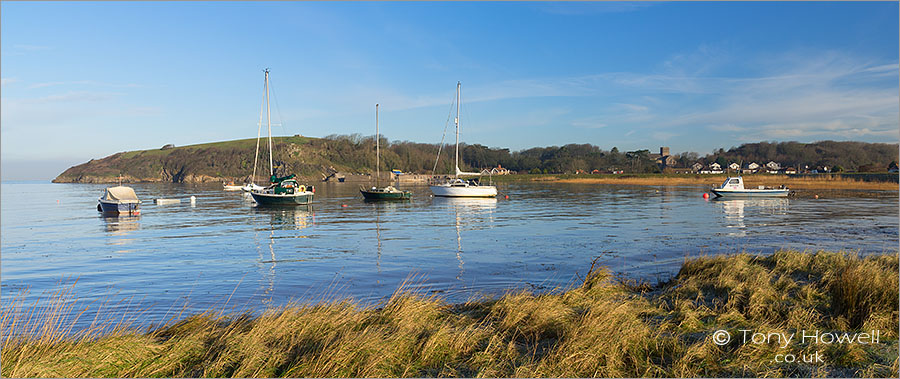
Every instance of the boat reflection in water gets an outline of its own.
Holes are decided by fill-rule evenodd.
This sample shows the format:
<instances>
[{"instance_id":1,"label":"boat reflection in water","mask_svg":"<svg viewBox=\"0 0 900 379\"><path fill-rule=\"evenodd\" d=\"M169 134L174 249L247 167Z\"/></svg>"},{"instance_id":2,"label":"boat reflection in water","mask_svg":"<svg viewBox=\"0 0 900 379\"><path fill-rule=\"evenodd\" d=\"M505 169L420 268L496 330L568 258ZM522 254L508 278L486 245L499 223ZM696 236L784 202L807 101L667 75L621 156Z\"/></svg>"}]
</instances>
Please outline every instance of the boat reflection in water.
<instances>
[{"instance_id":1,"label":"boat reflection in water","mask_svg":"<svg viewBox=\"0 0 900 379\"><path fill-rule=\"evenodd\" d=\"M270 215L270 223L268 228L256 228L254 239L258 256L258 265L261 275L261 292L262 304L272 304L275 287L276 269L279 260L276 254L276 240L284 238L307 238L307 236L299 234L293 235L277 235L276 231L294 230L299 231L315 224L315 216L312 205L307 206L287 207L253 207L253 212L258 215Z\"/></svg>"},{"instance_id":2,"label":"boat reflection in water","mask_svg":"<svg viewBox=\"0 0 900 379\"><path fill-rule=\"evenodd\" d=\"M786 215L788 210L789 200L786 198L766 198L752 199L716 198L711 201L723 210L726 228L732 228L737 230L731 231L726 235L742 237L747 235L747 230L748 226L745 222L745 218L752 220L758 220L762 217L769 216ZM750 227L755 226L751 221Z\"/></svg>"},{"instance_id":3,"label":"boat reflection in water","mask_svg":"<svg viewBox=\"0 0 900 379\"><path fill-rule=\"evenodd\" d=\"M489 229L493 227L494 220L493 213L497 206L497 198L471 198L449 197L436 197L433 198L433 204L452 209L455 216L455 223L457 242L457 247L456 256L459 263L459 269L456 279L462 281L462 277L464 273L464 265L462 239L462 230L466 229L471 230Z\"/></svg>"},{"instance_id":4,"label":"boat reflection in water","mask_svg":"<svg viewBox=\"0 0 900 379\"><path fill-rule=\"evenodd\" d=\"M100 217L104 222L105 226L105 230L111 238L108 242L109 245L127 245L135 240L132 238L126 238L130 233L140 229L140 215L110 215L101 213ZM128 250L120 250L116 252L128 252Z\"/></svg>"}]
</instances>

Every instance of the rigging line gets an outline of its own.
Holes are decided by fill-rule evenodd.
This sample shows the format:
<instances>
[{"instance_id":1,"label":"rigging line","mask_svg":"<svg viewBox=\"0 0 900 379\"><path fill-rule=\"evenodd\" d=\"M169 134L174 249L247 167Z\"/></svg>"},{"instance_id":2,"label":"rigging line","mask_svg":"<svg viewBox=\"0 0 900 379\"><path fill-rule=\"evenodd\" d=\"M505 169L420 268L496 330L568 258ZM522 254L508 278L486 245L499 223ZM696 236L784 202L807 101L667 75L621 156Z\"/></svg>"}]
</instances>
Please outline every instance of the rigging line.
<instances>
[{"instance_id":1,"label":"rigging line","mask_svg":"<svg viewBox=\"0 0 900 379\"><path fill-rule=\"evenodd\" d=\"M449 124L449 119L451 118L453 107L455 103L455 96L453 101L451 101L450 108L443 132L441 141L439 145L439 149L436 160L435 164L432 171L432 175L436 174L436 170L444 142L444 140L446 135L446 131Z\"/></svg>"}]
</instances>

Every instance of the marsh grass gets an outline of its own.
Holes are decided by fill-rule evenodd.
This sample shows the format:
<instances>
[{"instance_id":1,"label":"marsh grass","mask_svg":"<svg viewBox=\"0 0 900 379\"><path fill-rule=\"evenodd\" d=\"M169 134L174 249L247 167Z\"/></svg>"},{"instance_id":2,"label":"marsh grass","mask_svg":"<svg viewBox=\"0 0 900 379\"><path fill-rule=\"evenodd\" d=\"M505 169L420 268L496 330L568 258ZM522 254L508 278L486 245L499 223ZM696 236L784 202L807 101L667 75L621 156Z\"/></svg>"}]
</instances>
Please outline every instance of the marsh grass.
<instances>
[{"instance_id":1,"label":"marsh grass","mask_svg":"<svg viewBox=\"0 0 900 379\"><path fill-rule=\"evenodd\" d=\"M112 328L93 327L77 334L58 316L72 310L68 292L58 292L55 305L39 311L5 308L2 319L2 375L8 377L424 377L448 376L479 377L567 377L852 376L885 377L898 376L898 255L860 256L848 253L780 251L768 257L743 254L694 258L686 261L675 279L656 285L624 282L604 268L592 267L583 282L564 291L540 294L517 290L496 298L453 304L412 292L407 282L383 303L371 307L333 296L315 304L288 304L257 315L210 312L188 316L149 331L140 331L119 320ZM743 344L736 338L724 346L715 344L711 334L718 329L730 330L737 337L739 328L771 333L816 330L837 332L880 331L880 344L827 345L793 344L783 349L774 344ZM772 358L779 353L808 354L819 351L826 356L827 364L775 363Z\"/></svg>"}]
</instances>

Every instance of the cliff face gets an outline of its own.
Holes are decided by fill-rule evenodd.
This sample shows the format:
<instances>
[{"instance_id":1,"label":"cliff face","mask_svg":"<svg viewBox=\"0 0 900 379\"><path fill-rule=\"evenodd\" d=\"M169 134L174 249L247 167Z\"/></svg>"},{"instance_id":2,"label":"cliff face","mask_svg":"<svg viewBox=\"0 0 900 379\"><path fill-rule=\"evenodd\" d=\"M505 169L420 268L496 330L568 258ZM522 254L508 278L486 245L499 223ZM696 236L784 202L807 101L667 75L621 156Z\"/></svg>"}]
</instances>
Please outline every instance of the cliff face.
<instances>
[{"instance_id":1,"label":"cliff face","mask_svg":"<svg viewBox=\"0 0 900 379\"><path fill-rule=\"evenodd\" d=\"M256 144L256 139L240 140L170 148L117 153L101 159L97 159L69 168L52 181L56 183L113 183L121 175L123 182L161 182L188 183L233 181L242 181L252 174ZM312 142L319 140L296 136L273 138L276 171L280 173L293 173L306 178L321 177L321 173L331 166L331 162L324 158L322 146L328 144ZM257 170L257 178L268 178L268 153L262 145Z\"/></svg>"}]
</instances>

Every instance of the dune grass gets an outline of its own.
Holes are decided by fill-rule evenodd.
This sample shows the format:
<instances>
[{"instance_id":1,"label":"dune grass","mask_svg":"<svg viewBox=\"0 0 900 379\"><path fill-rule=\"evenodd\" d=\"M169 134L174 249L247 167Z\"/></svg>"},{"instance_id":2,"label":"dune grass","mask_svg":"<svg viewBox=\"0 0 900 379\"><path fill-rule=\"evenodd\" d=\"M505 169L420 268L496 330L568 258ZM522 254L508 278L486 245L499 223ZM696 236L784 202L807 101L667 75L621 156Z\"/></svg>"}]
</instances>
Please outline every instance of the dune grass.
<instances>
[{"instance_id":1,"label":"dune grass","mask_svg":"<svg viewBox=\"0 0 900 379\"><path fill-rule=\"evenodd\" d=\"M745 377L834 376L896 377L898 373L898 256L893 254L859 257L851 253L779 251L769 257L744 254L687 259L676 278L657 285L638 284L617 278L604 268L591 269L582 283L567 290L541 294L518 290L496 298L452 304L413 293L404 286L378 307L366 307L349 300L332 300L316 304L293 304L268 310L260 315L207 313L190 316L149 332L119 327L100 332L70 333L51 309L34 320L3 309L0 372L4 377L274 377L690 377L735 376ZM837 333L879 330L880 344L833 344L793 343L783 349L776 344L741 343L740 328L766 333L820 330ZM816 352L823 354L826 363L774 363L777 354L805 355ZM717 345L713 333L720 329L729 330L734 338L727 344Z\"/></svg>"}]
</instances>

